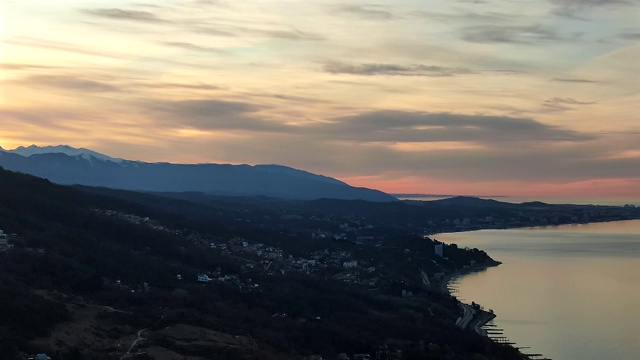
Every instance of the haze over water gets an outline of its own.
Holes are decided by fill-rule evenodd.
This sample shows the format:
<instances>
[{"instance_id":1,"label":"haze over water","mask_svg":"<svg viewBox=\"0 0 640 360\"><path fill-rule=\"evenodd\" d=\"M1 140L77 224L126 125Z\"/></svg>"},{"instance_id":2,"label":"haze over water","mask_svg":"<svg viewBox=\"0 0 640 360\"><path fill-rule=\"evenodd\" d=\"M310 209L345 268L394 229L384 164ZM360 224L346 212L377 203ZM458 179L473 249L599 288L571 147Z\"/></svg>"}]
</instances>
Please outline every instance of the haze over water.
<instances>
[{"instance_id":1,"label":"haze over water","mask_svg":"<svg viewBox=\"0 0 640 360\"><path fill-rule=\"evenodd\" d=\"M486 230L433 236L438 240L487 251L492 258L504 262L500 266L459 278L457 296L467 302L475 301L488 309L493 309L497 315L495 323L516 346L531 346L524 353L541 353L546 357L556 360L600 360L604 359L637 360L640 353L638 325L640 318L640 220L507 230Z\"/></svg>"}]
</instances>

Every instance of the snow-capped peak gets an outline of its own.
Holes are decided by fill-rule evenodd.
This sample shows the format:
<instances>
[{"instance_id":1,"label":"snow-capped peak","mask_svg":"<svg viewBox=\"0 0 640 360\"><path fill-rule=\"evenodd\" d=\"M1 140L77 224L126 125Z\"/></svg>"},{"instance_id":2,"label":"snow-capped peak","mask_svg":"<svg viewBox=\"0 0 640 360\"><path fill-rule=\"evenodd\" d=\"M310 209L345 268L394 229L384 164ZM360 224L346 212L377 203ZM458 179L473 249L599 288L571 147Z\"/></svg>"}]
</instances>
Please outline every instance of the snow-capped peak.
<instances>
[{"instance_id":1,"label":"snow-capped peak","mask_svg":"<svg viewBox=\"0 0 640 360\"><path fill-rule=\"evenodd\" d=\"M15 149L6 152L11 152L22 156L29 157L36 154L61 153L71 156L80 156L86 159L95 158L100 160L121 163L124 159L110 157L85 148L76 148L66 145L51 146L39 147L35 145L32 145L27 147L21 146Z\"/></svg>"}]
</instances>

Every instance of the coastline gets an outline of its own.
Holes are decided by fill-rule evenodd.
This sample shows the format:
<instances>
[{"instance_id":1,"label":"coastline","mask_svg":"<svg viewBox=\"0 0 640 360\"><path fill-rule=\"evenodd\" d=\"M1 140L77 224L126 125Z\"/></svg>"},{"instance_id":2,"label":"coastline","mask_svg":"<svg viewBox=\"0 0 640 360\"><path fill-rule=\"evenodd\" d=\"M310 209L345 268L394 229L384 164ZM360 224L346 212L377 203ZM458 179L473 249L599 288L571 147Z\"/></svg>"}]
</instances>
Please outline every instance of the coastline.
<instances>
[{"instance_id":1,"label":"coastline","mask_svg":"<svg viewBox=\"0 0 640 360\"><path fill-rule=\"evenodd\" d=\"M462 328L470 328L478 334L484 337L489 337L483 328L486 324L495 318L497 316L492 312L481 310L479 303L475 307L469 304L464 303L457 298L450 290L450 284L455 280L461 277L474 273L484 271L488 268L498 266L502 264L500 261L491 260L480 264L476 264L460 270L458 270L446 275L444 279L439 283L440 291L455 298L463 309L463 316L455 323Z\"/></svg>"},{"instance_id":2,"label":"coastline","mask_svg":"<svg viewBox=\"0 0 640 360\"><path fill-rule=\"evenodd\" d=\"M428 237L435 240L435 236L442 234L451 234L467 232L472 232L486 230L511 230L526 229L549 228L564 226L596 224L603 223L609 223L625 221L633 221L640 220L640 217L628 217L630 218L618 219L613 219L593 220L585 222L577 221L579 222L571 222L552 224L534 224L523 226L492 226L472 228L456 228L442 231L430 232L425 232L424 236Z\"/></svg>"},{"instance_id":3,"label":"coastline","mask_svg":"<svg viewBox=\"0 0 640 360\"><path fill-rule=\"evenodd\" d=\"M465 269L466 271L448 273L440 287L456 299L458 303L474 300L489 303L491 299L509 298L512 284L516 284L520 275L525 276L535 267L546 266L545 259L551 258L558 264L565 264L564 258L570 257L572 265L585 264L574 272L578 274L588 274L596 269L590 266L589 259L593 260L589 252L580 253L580 249L587 249L591 246L603 249L597 253L603 269L615 268L606 264L620 264L620 271L612 271L611 276L620 275L614 279L618 279L637 268L637 262L632 263L637 257L638 247L610 247L610 242L617 241L626 245L625 236L629 238L629 244L637 244L637 235L640 230L640 219L626 219L617 221L596 221L576 226L565 224L559 226L534 228L534 232L527 232L531 228L517 229L512 233L500 234L496 231L474 237L471 232L465 235L447 237L433 236L432 239L439 239L446 244L457 243L459 247L468 246L486 250L490 253L494 251L496 258L501 258L508 266L491 272L466 278L461 277L480 269ZM509 306L504 308L499 305L491 306L500 316L496 321L495 327L485 327L487 335L494 342L501 344L509 344L523 353L523 359L539 359L545 356L537 353L561 353L565 350L572 355L571 359L602 359L605 352L593 344L585 344L580 340L589 336L598 336L612 343L617 340L616 335L609 335L607 328L611 329L613 323L590 322L596 326L588 326L572 327L572 325L562 328L564 324L572 324L566 321L557 321L553 317L554 311L545 314L542 308L534 312L536 315L531 317L521 310L530 306L526 299L531 299L535 303L535 296L527 296L525 292L518 292L522 297L510 302ZM628 329L634 329L625 318L629 312L616 310L622 306L608 310L621 321L616 321L615 326ZM554 282L554 278L543 275L531 279L532 284L538 282L544 286L556 288L557 283L562 285L562 281ZM516 239L521 237L517 234L523 234L522 241L536 243L535 252L545 248L548 253L527 253ZM567 336L567 344L559 344L543 338L546 336L572 334L582 334L574 339ZM588 289L586 293L590 294L590 278L582 282L578 276L577 280L572 282L577 290ZM599 284L600 290L609 289L606 293L613 294L623 282L616 280L614 285L606 287L606 282ZM614 358L625 358L634 353L633 345L615 349L625 356L614 356ZM593 316L585 308L580 311L579 321L601 319L597 316ZM500 278L506 271L514 281L508 284L502 281L484 281L484 279ZM524 267L518 267L518 255L528 261L532 259L539 260ZM559 257L557 252L553 252L558 243L573 251L562 253ZM580 297L560 297L561 304L567 304L566 299L571 299L571 302L582 301ZM525 319L520 323L503 320L502 316L506 316L510 319ZM627 266L634 265L627 270L622 265L622 259L630 259ZM467 281L474 288L474 292L467 292ZM624 282L626 291L635 284ZM540 339L521 335L528 334L540 335ZM558 274L561 267L554 268L553 274ZM558 304L550 302L549 309L558 309L552 304ZM637 296L638 291L633 291L628 294ZM587 303L598 305L598 300ZM513 249L518 249L519 253L512 254ZM533 319L543 321L526 323ZM482 297L475 297L475 293L484 295ZM515 339L507 338L510 333ZM531 234L533 240L526 237ZM577 317L566 317L572 320ZM589 311L598 307L590 307ZM518 332L525 328L526 332ZM483 281L475 281L482 278ZM457 314L463 314L462 310ZM551 355L555 358L559 355ZM528 351L522 349L533 349Z\"/></svg>"},{"instance_id":4,"label":"coastline","mask_svg":"<svg viewBox=\"0 0 640 360\"><path fill-rule=\"evenodd\" d=\"M461 277L474 273L484 271L489 268L501 265L503 262L492 260L479 264L473 265L461 270L455 271L445 276L445 277L439 285L440 291L451 296L456 300L463 310L463 315L456 321L456 325L463 329L470 329L479 335L492 342L496 341L491 339L484 327L491 321L497 317L492 311L488 311L482 310L480 305L474 302L475 306L464 303L458 299L455 295L451 293L449 285L453 281ZM514 347L520 354L522 360L532 360L530 355L521 353L519 348ZM507 346L513 346L514 344L507 342L497 342Z\"/></svg>"}]
</instances>

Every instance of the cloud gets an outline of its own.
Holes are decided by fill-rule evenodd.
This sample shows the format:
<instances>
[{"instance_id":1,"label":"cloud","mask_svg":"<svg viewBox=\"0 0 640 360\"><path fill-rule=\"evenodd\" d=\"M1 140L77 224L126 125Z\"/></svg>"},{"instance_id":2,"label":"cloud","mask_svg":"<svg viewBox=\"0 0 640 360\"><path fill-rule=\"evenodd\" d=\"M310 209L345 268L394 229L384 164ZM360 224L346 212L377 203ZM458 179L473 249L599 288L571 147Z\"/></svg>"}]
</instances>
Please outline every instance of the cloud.
<instances>
[{"instance_id":1,"label":"cloud","mask_svg":"<svg viewBox=\"0 0 640 360\"><path fill-rule=\"evenodd\" d=\"M280 29L263 29L246 27L230 26L224 26L223 29L209 25L195 25L193 26L189 26L190 31L201 34L217 36L234 37L238 37L244 35L255 36L279 39L290 40L322 41L326 38L319 34L302 31L296 28Z\"/></svg>"},{"instance_id":2,"label":"cloud","mask_svg":"<svg viewBox=\"0 0 640 360\"><path fill-rule=\"evenodd\" d=\"M450 13L445 13L419 10L411 12L410 15L421 18L430 19L446 22L456 21L460 21L466 24L473 22L491 23L494 24L498 22L515 22L515 17L511 14L492 12L484 12L458 11Z\"/></svg>"},{"instance_id":3,"label":"cloud","mask_svg":"<svg viewBox=\"0 0 640 360\"><path fill-rule=\"evenodd\" d=\"M212 6L219 7L225 7L229 6L227 2L226 1L216 0L193 0L189 2L189 5L199 6L204 7L208 7Z\"/></svg>"},{"instance_id":4,"label":"cloud","mask_svg":"<svg viewBox=\"0 0 640 360\"><path fill-rule=\"evenodd\" d=\"M201 52L219 53L223 53L226 51L219 49L210 47L202 46L187 42L173 42L167 41L169 42L163 42L164 45L172 47L180 48L185 50Z\"/></svg>"},{"instance_id":5,"label":"cloud","mask_svg":"<svg viewBox=\"0 0 640 360\"><path fill-rule=\"evenodd\" d=\"M552 12L556 15L581 19L578 14L585 10L595 8L628 6L634 4L634 1L624 0L551 0L556 7Z\"/></svg>"},{"instance_id":6,"label":"cloud","mask_svg":"<svg viewBox=\"0 0 640 360\"><path fill-rule=\"evenodd\" d=\"M619 39L620 38L625 40L636 41L640 40L640 32L627 32L619 35Z\"/></svg>"},{"instance_id":7,"label":"cloud","mask_svg":"<svg viewBox=\"0 0 640 360\"><path fill-rule=\"evenodd\" d=\"M23 37L21 38L5 39L3 43L27 47L40 48L61 51L85 55L95 56L108 58L130 60L134 60L138 57L132 55L90 48L75 44L42 39L31 38L27 37Z\"/></svg>"},{"instance_id":8,"label":"cloud","mask_svg":"<svg viewBox=\"0 0 640 360\"><path fill-rule=\"evenodd\" d=\"M498 144L529 143L582 142L595 139L592 135L544 124L531 119L501 116L473 115L385 110L372 111L357 115L333 118L320 122L293 125L268 119L264 113L274 109L255 103L212 99L201 99L199 100L171 101L154 100L140 104L150 116L158 121L161 126L170 127L189 127L206 131L240 130L257 137L266 134L301 137L306 141L322 143L343 142L363 145L367 144L424 143L457 142L492 147ZM556 103L588 104L571 99L558 99Z\"/></svg>"},{"instance_id":9,"label":"cloud","mask_svg":"<svg viewBox=\"0 0 640 360\"><path fill-rule=\"evenodd\" d=\"M389 20L395 18L394 14L386 10L384 10L385 8L381 6L371 5L352 5L347 4L343 5L340 5L334 8L334 11L338 13L345 13L355 15L364 18L374 20Z\"/></svg>"},{"instance_id":10,"label":"cloud","mask_svg":"<svg viewBox=\"0 0 640 360\"><path fill-rule=\"evenodd\" d=\"M45 65L37 64L15 63L0 63L0 69L4 70L23 71L36 70L40 70L59 69L60 67Z\"/></svg>"},{"instance_id":11,"label":"cloud","mask_svg":"<svg viewBox=\"0 0 640 360\"><path fill-rule=\"evenodd\" d=\"M444 142L435 142L426 151L400 151L392 144L380 142L351 142L340 139L333 139L327 134L320 138L309 135L294 134L265 133L244 141L231 138L218 138L175 145L184 147L183 153L198 154L204 158L222 158L226 161L241 163L250 159L251 163L280 163L334 176L395 174L394 178L401 181L402 175L420 177L427 187L429 177L470 184L479 181L485 181L493 183L508 180L522 181L528 184L541 180L556 181L569 181L593 178L640 177L640 167L635 166L637 158L604 159L600 155L615 152L619 149L638 149L637 136L628 136L629 140L591 137L590 141L516 141L516 145L499 141L491 142L491 146L471 147L455 149L447 148Z\"/></svg>"},{"instance_id":12,"label":"cloud","mask_svg":"<svg viewBox=\"0 0 640 360\"><path fill-rule=\"evenodd\" d=\"M625 4L631 3L627 0L552 0L552 2L558 6L565 7L571 7L575 8L584 7L594 7L614 5Z\"/></svg>"},{"instance_id":13,"label":"cloud","mask_svg":"<svg viewBox=\"0 0 640 360\"><path fill-rule=\"evenodd\" d=\"M127 10L115 8L102 8L98 9L88 9L82 10L83 13L94 16L99 17L117 20L125 20L143 22L151 22L155 23L162 22L166 22L166 20L161 19L151 12L147 11L133 10Z\"/></svg>"},{"instance_id":14,"label":"cloud","mask_svg":"<svg viewBox=\"0 0 640 360\"><path fill-rule=\"evenodd\" d=\"M175 127L191 127L196 129L208 131L213 130L243 130L257 132L285 132L291 130L285 125L262 119L254 113L266 108L264 106L245 102L239 102L211 99L200 99L196 100L172 101L151 101L143 104L153 116L159 118L163 125Z\"/></svg>"},{"instance_id":15,"label":"cloud","mask_svg":"<svg viewBox=\"0 0 640 360\"><path fill-rule=\"evenodd\" d=\"M411 142L415 143L434 142L467 142L482 143L489 146L496 143L574 141L579 142L593 139L593 136L544 124L531 119L498 116L470 115L443 113L413 112L385 110L370 112L353 116L337 118L331 123L318 125L310 127L314 134L323 134L329 138L361 142Z\"/></svg>"},{"instance_id":16,"label":"cloud","mask_svg":"<svg viewBox=\"0 0 640 360\"><path fill-rule=\"evenodd\" d=\"M326 39L322 35L301 31L295 28L290 30L280 30L258 29L243 29L246 31L255 34L257 34L273 38L291 40L301 40L322 41Z\"/></svg>"},{"instance_id":17,"label":"cloud","mask_svg":"<svg viewBox=\"0 0 640 360\"><path fill-rule=\"evenodd\" d=\"M553 81L561 82L576 83L597 83L598 81L591 80L587 79L573 78L554 78L550 80Z\"/></svg>"},{"instance_id":18,"label":"cloud","mask_svg":"<svg viewBox=\"0 0 640 360\"><path fill-rule=\"evenodd\" d=\"M42 132L51 135L60 130L74 130L70 123L79 119L86 118L86 114L73 110L58 108L44 107L38 108L0 108L0 126L7 129L15 129L19 128L23 131L27 129L37 128Z\"/></svg>"},{"instance_id":19,"label":"cloud","mask_svg":"<svg viewBox=\"0 0 640 360\"><path fill-rule=\"evenodd\" d=\"M466 68L458 68L437 66L417 64L418 65L405 65L378 63L359 64L355 65L338 62L328 62L323 67L323 71L334 74L346 74L370 76L376 75L397 76L417 76L446 77L460 75L474 74L475 72Z\"/></svg>"},{"instance_id":20,"label":"cloud","mask_svg":"<svg viewBox=\"0 0 640 360\"><path fill-rule=\"evenodd\" d=\"M120 91L119 87L103 82L70 75L34 75L18 80L22 83L27 83L31 86L43 86L69 90L85 92L113 92Z\"/></svg>"},{"instance_id":21,"label":"cloud","mask_svg":"<svg viewBox=\"0 0 640 360\"><path fill-rule=\"evenodd\" d=\"M572 98L553 97L545 100L542 105L549 108L559 111L569 110L573 106L588 105L592 105L596 102L584 102L576 100Z\"/></svg>"},{"instance_id":22,"label":"cloud","mask_svg":"<svg viewBox=\"0 0 640 360\"><path fill-rule=\"evenodd\" d=\"M484 43L507 43L534 44L561 40L565 40L554 29L538 26L511 26L489 25L480 25L478 26L471 26L463 28L462 33L462 39L469 42Z\"/></svg>"},{"instance_id":23,"label":"cloud","mask_svg":"<svg viewBox=\"0 0 640 360\"><path fill-rule=\"evenodd\" d=\"M143 83L138 82L127 85L130 87L148 88L161 89L179 88L183 89L202 90L219 90L226 89L226 87L222 86L215 85L203 83L171 83L153 82Z\"/></svg>"},{"instance_id":24,"label":"cloud","mask_svg":"<svg viewBox=\"0 0 640 360\"><path fill-rule=\"evenodd\" d=\"M16 38L5 40L4 43L9 44L28 47L66 52L84 55L123 60L128 60L134 62L139 62L141 55L134 53L129 54L106 51L92 47L88 47L76 44L53 41L45 39L25 38ZM173 60L168 57L145 57L145 62L168 65L174 67L207 68L208 64L187 63Z\"/></svg>"}]
</instances>

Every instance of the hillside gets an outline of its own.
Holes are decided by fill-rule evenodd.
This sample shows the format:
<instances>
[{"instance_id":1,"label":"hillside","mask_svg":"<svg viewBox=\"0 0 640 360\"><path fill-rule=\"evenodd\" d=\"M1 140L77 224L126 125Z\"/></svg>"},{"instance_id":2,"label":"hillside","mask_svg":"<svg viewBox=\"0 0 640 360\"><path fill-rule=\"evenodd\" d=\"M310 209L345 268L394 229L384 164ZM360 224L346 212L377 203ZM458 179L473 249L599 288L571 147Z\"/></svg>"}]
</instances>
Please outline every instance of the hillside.
<instances>
[{"instance_id":1,"label":"hillside","mask_svg":"<svg viewBox=\"0 0 640 360\"><path fill-rule=\"evenodd\" d=\"M0 170L0 220L0 227L9 234L9 247L0 253L0 276L3 289L0 296L0 349L4 359L24 359L22 354L46 352L55 359L120 359L139 334L142 340L133 349L139 359L166 358L297 359L316 354L335 359L339 353L379 353L382 359L455 358L520 359L518 352L453 325L460 311L455 300L439 291L438 277L473 263L493 262L483 251L446 246L447 260L434 254L433 241L405 234L391 239L382 247L361 246L350 242L318 239L289 232L286 221L267 211L278 231L254 225L237 210L233 219L179 215L108 196L91 194L34 177ZM149 203L168 201L188 206L189 202L143 194ZM207 274L207 281L197 283L198 274ZM424 275L434 283L425 283Z\"/></svg>"},{"instance_id":2,"label":"hillside","mask_svg":"<svg viewBox=\"0 0 640 360\"><path fill-rule=\"evenodd\" d=\"M344 237L353 241L365 241L372 244L384 243L387 238L401 234L415 234L420 235L486 229L511 228L624 220L640 218L640 208L632 206L615 206L552 204L533 202L519 204L469 197L459 197L430 201L407 200L383 203L358 200L325 199L311 200L286 200L261 196L245 197L215 196L197 192L177 193L141 193L103 188L77 187L83 191L115 197L149 206L160 207L169 212L196 217L205 214L211 217L232 220L240 213L255 226L277 229L283 225L274 219L287 219L285 223L289 231Z\"/></svg>"}]
</instances>

